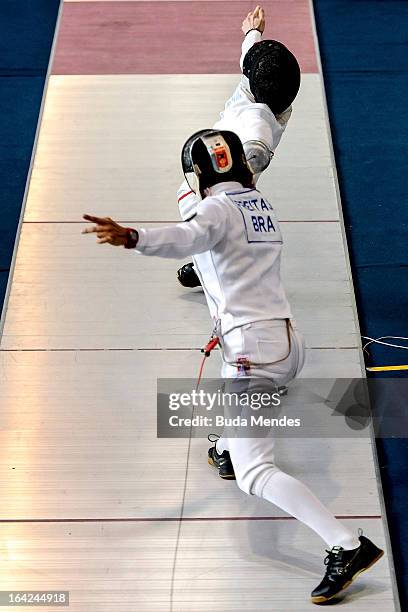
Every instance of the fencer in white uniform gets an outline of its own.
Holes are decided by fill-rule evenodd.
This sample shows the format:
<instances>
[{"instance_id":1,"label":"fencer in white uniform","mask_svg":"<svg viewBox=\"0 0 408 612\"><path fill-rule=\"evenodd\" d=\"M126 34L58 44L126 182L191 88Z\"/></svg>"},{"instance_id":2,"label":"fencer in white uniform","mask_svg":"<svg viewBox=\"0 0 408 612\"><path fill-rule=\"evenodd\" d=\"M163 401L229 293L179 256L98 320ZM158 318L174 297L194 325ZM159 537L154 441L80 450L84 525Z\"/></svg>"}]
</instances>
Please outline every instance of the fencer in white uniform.
<instances>
[{"instance_id":1,"label":"fencer in white uniform","mask_svg":"<svg viewBox=\"0 0 408 612\"><path fill-rule=\"evenodd\" d=\"M291 310L281 279L280 268L283 240L278 220L270 203L253 185L253 175L246 161L241 141L235 133L225 131L204 130L190 137L183 149L182 160L184 173L193 173L196 180L196 190L204 198L197 204L195 216L191 220L171 226L149 229L123 228L111 220L85 216L87 220L97 223L96 227L85 231L98 233L99 241L134 248L141 255L180 259L194 254L209 309L220 339L223 352L222 375L231 379L243 375L254 380L262 378L275 384L287 383L299 373L304 361L304 345L300 334L292 320ZM307 525L323 538L330 548L328 566L324 579L312 594L312 601L320 603L334 597L361 571L368 568L383 552L362 535L358 538L343 525L315 496L303 483L279 469L275 462L273 438L269 437L236 437L221 439L217 444L217 455L221 455L228 447L238 486L248 494L258 496L271 502Z\"/></svg>"},{"instance_id":2,"label":"fencer in white uniform","mask_svg":"<svg viewBox=\"0 0 408 612\"><path fill-rule=\"evenodd\" d=\"M247 15L242 24L242 30L245 36L242 43L240 65L242 73L238 84L232 95L227 101L218 121L214 124L214 129L223 129L235 132L239 137L243 145L247 160L251 167L254 176L253 181L255 186L261 174L269 165L279 144L292 112L292 103L296 96L300 85L300 67L294 55L280 42L273 40L262 40L265 24L264 10L259 6ZM199 193L195 194L185 180L177 192L179 212L182 219L187 221L196 211L196 207L201 198ZM177 272L179 282L185 287L195 287L201 285L193 263L184 264Z\"/></svg>"},{"instance_id":3,"label":"fencer in white uniform","mask_svg":"<svg viewBox=\"0 0 408 612\"><path fill-rule=\"evenodd\" d=\"M248 77L242 74L238 85L233 94L227 101L224 109L220 114L220 119L214 124L213 129L233 131L238 135L247 153L247 160L255 166L254 183L256 184L261 174L268 166L282 137L292 112L291 106L277 118L266 104L256 102L254 96L251 91ZM188 220L196 211L196 207L201 199L200 194L195 194L185 180L177 192L179 211L182 220ZM260 42L262 35L260 31L254 29L249 31L242 44L242 52L240 64L242 70L244 57L254 44ZM255 163L254 157L257 153L261 157L260 166ZM264 149L260 149L260 145L264 145Z\"/></svg>"},{"instance_id":4,"label":"fencer in white uniform","mask_svg":"<svg viewBox=\"0 0 408 612\"><path fill-rule=\"evenodd\" d=\"M220 114L220 119L214 124L213 129L233 131L239 136L246 152L246 156L254 171L255 186L261 174L268 166L279 144L292 112L292 103L294 96L289 99L290 105L281 112L275 114L266 103L257 102L251 90L249 77L243 73L235 90L225 104L224 110ZM265 25L263 13L258 18L259 12L256 8L254 12L249 13L243 25L247 22L247 31L242 43L240 62L241 71L243 70L244 60L251 48L261 41ZM195 194L185 180L177 192L179 211L182 220L188 220L196 211L196 207L201 198L200 194ZM294 60L291 66L292 72L288 78L300 82L300 70ZM255 23L260 29L249 27ZM279 50L285 52L283 44ZM298 88L295 84L296 94ZM273 91L276 98L277 93Z\"/></svg>"}]
</instances>

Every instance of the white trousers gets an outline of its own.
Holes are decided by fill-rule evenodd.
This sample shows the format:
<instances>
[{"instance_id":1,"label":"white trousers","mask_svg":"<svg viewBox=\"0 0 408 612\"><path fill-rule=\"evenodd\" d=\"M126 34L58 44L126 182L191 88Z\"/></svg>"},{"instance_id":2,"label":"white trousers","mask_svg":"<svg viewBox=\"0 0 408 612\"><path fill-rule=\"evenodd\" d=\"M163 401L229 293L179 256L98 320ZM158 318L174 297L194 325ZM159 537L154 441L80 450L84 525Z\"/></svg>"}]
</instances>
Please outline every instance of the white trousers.
<instances>
[{"instance_id":1,"label":"white trousers","mask_svg":"<svg viewBox=\"0 0 408 612\"><path fill-rule=\"evenodd\" d=\"M222 378L234 378L240 375L239 369L234 363L240 357L245 357L254 364L248 372L249 376L269 379L280 385L285 385L297 376L303 367L305 359L305 346L303 337L298 330L294 319L290 320L288 325L286 320L282 319L254 322L234 329L223 336L222 343L224 358L222 372Z\"/></svg>"},{"instance_id":2,"label":"white trousers","mask_svg":"<svg viewBox=\"0 0 408 612\"><path fill-rule=\"evenodd\" d=\"M238 486L246 493L264 498L298 519L315 531L330 546L341 546L346 549L358 548L360 541L336 519L304 484L279 469L275 463L273 427L257 437L244 437L228 426L216 444L217 452L229 451ZM248 379L248 386L250 393L267 392L271 395L276 391L276 385L286 385L298 375L304 365L305 357L305 347L303 338L297 329L294 320L288 326L286 320L273 320L249 324L235 329L223 336L221 344L224 358L222 376L229 379ZM263 414L273 411L272 407L262 409ZM245 360L249 363L249 369L245 367ZM247 408L243 408L243 412L252 412ZM231 381L231 390L235 381Z\"/></svg>"},{"instance_id":3,"label":"white trousers","mask_svg":"<svg viewBox=\"0 0 408 612\"><path fill-rule=\"evenodd\" d=\"M250 379L250 393L263 392L271 394L276 393L276 385L286 385L298 375L304 365L305 357L305 348L303 338L297 329L294 319L288 325L286 320L281 319L253 323L238 327L223 336L222 341L223 356L222 377L228 379L238 378L245 384L244 377ZM238 485L245 493L260 495L264 479L273 471L277 471L274 460L274 441L272 428L266 433L261 433L260 437L243 437L243 433L231 428L225 430L217 443L217 451L221 453L227 449L230 453ZM244 367L237 364L239 359L247 359L251 368L245 372ZM273 417L276 411L272 408L266 408L261 412ZM249 411L244 409L242 417L247 419ZM233 390L233 380L230 388Z\"/></svg>"}]
</instances>

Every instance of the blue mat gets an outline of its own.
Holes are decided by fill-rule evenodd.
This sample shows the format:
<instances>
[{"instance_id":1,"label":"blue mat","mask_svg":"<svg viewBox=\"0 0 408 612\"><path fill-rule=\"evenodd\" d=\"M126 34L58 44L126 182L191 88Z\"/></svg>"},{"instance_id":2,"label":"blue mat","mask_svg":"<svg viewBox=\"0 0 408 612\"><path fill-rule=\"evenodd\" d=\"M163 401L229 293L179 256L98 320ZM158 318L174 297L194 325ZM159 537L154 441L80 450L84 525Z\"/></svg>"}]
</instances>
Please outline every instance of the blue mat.
<instances>
[{"instance_id":1,"label":"blue mat","mask_svg":"<svg viewBox=\"0 0 408 612\"><path fill-rule=\"evenodd\" d=\"M25 187L41 102L60 0L1 0L0 5L0 312L2 307Z\"/></svg>"},{"instance_id":2,"label":"blue mat","mask_svg":"<svg viewBox=\"0 0 408 612\"><path fill-rule=\"evenodd\" d=\"M408 3L400 0L315 0L314 4L337 164L362 335L375 338L386 335L408 336L408 124L407 120L408 80ZM408 574L407 570L408 516L405 510L408 506L408 443L406 439L378 440L378 451L403 611L408 609ZM373 346L366 365L393 365L408 364L408 351ZM395 377L408 376L407 371L379 376Z\"/></svg>"},{"instance_id":3,"label":"blue mat","mask_svg":"<svg viewBox=\"0 0 408 612\"><path fill-rule=\"evenodd\" d=\"M7 117L7 124L2 123L0 130L1 134L0 155L0 202L1 214L0 237L0 269L9 268L23 197L37 122L39 109L44 85L44 77L0 77L0 117Z\"/></svg>"},{"instance_id":4,"label":"blue mat","mask_svg":"<svg viewBox=\"0 0 408 612\"><path fill-rule=\"evenodd\" d=\"M56 0L1 0L0 5L0 75L35 75L46 74L60 1Z\"/></svg>"},{"instance_id":5,"label":"blue mat","mask_svg":"<svg viewBox=\"0 0 408 612\"><path fill-rule=\"evenodd\" d=\"M1 305L4 301L5 294L6 290L7 282L9 271L2 271L0 268L0 303Z\"/></svg>"}]
</instances>

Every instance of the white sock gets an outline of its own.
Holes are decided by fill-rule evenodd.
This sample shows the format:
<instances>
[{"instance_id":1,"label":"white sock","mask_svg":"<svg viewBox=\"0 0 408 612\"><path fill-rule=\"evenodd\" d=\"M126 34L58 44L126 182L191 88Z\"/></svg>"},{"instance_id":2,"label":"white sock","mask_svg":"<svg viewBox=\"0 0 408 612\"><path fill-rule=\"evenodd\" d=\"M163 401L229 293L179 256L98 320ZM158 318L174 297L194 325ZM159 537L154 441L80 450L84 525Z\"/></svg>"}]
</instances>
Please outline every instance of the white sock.
<instances>
[{"instance_id":1,"label":"white sock","mask_svg":"<svg viewBox=\"0 0 408 612\"><path fill-rule=\"evenodd\" d=\"M228 440L225 438L222 437L218 439L215 445L216 451L220 456L224 451L224 450L228 450Z\"/></svg>"},{"instance_id":2,"label":"white sock","mask_svg":"<svg viewBox=\"0 0 408 612\"><path fill-rule=\"evenodd\" d=\"M340 546L347 550L355 549L360 546L359 540L327 509L305 485L291 476L279 470L273 472L261 490L261 497L273 503L311 528L328 544L329 548Z\"/></svg>"}]
</instances>

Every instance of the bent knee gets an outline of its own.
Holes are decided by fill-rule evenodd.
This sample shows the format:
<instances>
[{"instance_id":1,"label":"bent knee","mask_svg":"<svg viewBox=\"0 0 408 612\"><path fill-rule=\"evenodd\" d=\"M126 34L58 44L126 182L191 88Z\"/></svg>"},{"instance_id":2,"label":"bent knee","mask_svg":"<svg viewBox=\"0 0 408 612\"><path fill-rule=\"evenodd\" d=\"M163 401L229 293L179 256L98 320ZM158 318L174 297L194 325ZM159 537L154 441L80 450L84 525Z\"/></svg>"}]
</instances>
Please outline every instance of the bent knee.
<instances>
[{"instance_id":1,"label":"bent knee","mask_svg":"<svg viewBox=\"0 0 408 612\"><path fill-rule=\"evenodd\" d=\"M262 498L262 495L264 486L271 476L280 471L280 469L273 463L268 463L251 470L240 471L235 469L235 473L237 485L242 491L249 495L254 495Z\"/></svg>"}]
</instances>

